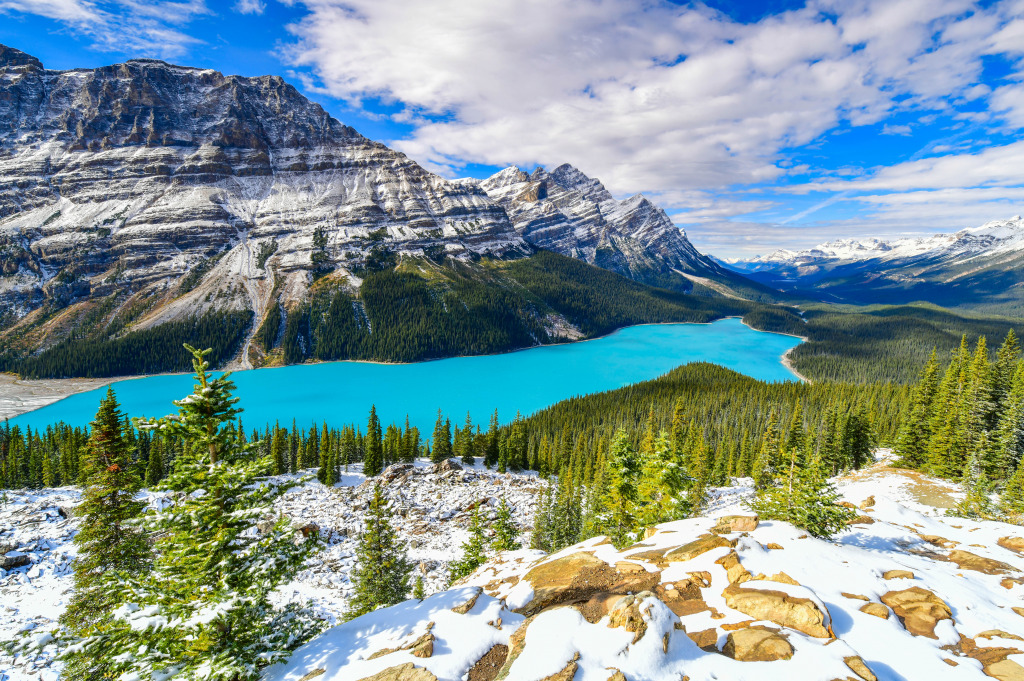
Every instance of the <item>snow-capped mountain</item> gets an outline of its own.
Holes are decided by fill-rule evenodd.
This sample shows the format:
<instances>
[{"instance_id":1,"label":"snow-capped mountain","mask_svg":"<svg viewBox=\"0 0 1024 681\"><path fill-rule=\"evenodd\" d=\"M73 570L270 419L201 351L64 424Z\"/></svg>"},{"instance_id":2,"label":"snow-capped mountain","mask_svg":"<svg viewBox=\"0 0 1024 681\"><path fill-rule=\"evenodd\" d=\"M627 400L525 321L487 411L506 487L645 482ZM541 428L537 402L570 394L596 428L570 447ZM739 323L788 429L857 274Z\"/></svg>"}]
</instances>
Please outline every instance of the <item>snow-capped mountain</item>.
<instances>
[{"instance_id":1,"label":"snow-capped mountain","mask_svg":"<svg viewBox=\"0 0 1024 681\"><path fill-rule=\"evenodd\" d=\"M401 153L366 138L336 120L278 76L240 77L143 58L96 69L48 70L32 55L0 45L0 327L34 325L27 349L43 348L66 334L68 323L55 323L54 311L107 299L106 311L125 308L132 329L147 328L211 310L252 310L255 329L277 301L287 307L306 298L315 266L354 291L375 243L399 256L470 259L528 257L537 247L548 248L643 281L688 290L702 277L752 285L698 253L662 210L640 195L618 203L601 184L568 165L528 176L512 168L485 181L447 180L427 171Z\"/></svg>"},{"instance_id":2,"label":"snow-capped mountain","mask_svg":"<svg viewBox=\"0 0 1024 681\"><path fill-rule=\"evenodd\" d=\"M663 210L640 194L618 202L600 181L589 177L570 164L564 164L549 172L540 167L528 174L516 167L507 168L481 182L480 186L505 208L517 232L528 241L541 247L574 257L638 280L645 280L653 275L694 274L700 276L721 275L721 268L709 258L699 253Z\"/></svg>"},{"instance_id":3,"label":"snow-capped mountain","mask_svg":"<svg viewBox=\"0 0 1024 681\"><path fill-rule=\"evenodd\" d=\"M104 295L115 286L167 288L206 259L225 251L213 277L221 305L245 306L275 285L257 254L273 249L270 269L283 280L285 295L300 296L306 287L314 234L321 228L327 237L326 254L336 266L349 269L362 262L372 232L381 228L396 251L418 253L438 244L454 255L528 253L530 247L513 231L504 211L475 186L449 182L424 170L410 159L336 121L277 76L247 78L141 59L98 69L46 70L36 58L0 45L0 269L0 302L24 313L53 298ZM180 307L203 307L210 290L202 289ZM244 282L251 295L240 295L238 285Z\"/></svg>"},{"instance_id":4,"label":"snow-capped mountain","mask_svg":"<svg viewBox=\"0 0 1024 681\"><path fill-rule=\"evenodd\" d=\"M599 180L588 176L572 165L563 164L551 171L539 167L529 174L513 165L482 181L474 181L505 209L517 233L533 245L579 259L646 284L688 291L696 286L730 296L739 295L757 299L771 296L771 291L720 265L713 259L699 252L662 209L640 193L620 201L615 199Z\"/></svg>"},{"instance_id":5,"label":"snow-capped mountain","mask_svg":"<svg viewBox=\"0 0 1024 681\"><path fill-rule=\"evenodd\" d=\"M799 251L781 250L749 260L728 264L732 268L768 285L813 295L817 293L828 299L855 302L901 303L922 300L945 305L1019 308L1024 297L1024 218L1016 216L952 233L886 240L872 239L841 239Z\"/></svg>"},{"instance_id":6,"label":"snow-capped mountain","mask_svg":"<svg viewBox=\"0 0 1024 681\"><path fill-rule=\"evenodd\" d=\"M893 260L915 258L926 254L935 257L972 257L1024 251L1024 220L1018 215L1006 220L993 221L977 227L964 229L954 233L888 240L870 239L843 239L825 243L809 249L795 251L783 249L736 264L736 267L800 265L826 260L854 261L875 259L882 260Z\"/></svg>"}]
</instances>

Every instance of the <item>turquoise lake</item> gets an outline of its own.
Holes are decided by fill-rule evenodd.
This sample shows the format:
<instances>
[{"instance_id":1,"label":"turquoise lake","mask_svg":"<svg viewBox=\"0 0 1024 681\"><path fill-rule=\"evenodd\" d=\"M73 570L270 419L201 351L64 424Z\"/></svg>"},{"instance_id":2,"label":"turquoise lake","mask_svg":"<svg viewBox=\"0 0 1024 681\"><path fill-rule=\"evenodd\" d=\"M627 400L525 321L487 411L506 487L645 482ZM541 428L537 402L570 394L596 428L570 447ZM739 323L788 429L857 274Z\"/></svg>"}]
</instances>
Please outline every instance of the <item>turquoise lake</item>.
<instances>
[{"instance_id":1,"label":"turquoise lake","mask_svg":"<svg viewBox=\"0 0 1024 681\"><path fill-rule=\"evenodd\" d=\"M495 407L503 423L511 420L518 409L524 416L567 398L613 389L660 376L678 366L695 361L712 362L761 380L773 382L799 379L781 363L781 356L802 341L795 337L752 330L733 317L708 324L673 324L632 326L595 340L534 348L497 355L463 357L409 364L380 364L357 362L335 362L233 372L246 430L277 421L290 427L293 417L299 425L365 423L371 404L375 404L382 424L402 423L408 413L411 423L429 435L439 408L456 424L463 425L467 412L485 428ZM194 383L191 375L169 375L117 381L112 384L125 413L131 416L162 416L175 411L171 401L190 394ZM60 421L80 426L92 421L105 388L69 397L43 408L13 418L10 423L36 428Z\"/></svg>"}]
</instances>

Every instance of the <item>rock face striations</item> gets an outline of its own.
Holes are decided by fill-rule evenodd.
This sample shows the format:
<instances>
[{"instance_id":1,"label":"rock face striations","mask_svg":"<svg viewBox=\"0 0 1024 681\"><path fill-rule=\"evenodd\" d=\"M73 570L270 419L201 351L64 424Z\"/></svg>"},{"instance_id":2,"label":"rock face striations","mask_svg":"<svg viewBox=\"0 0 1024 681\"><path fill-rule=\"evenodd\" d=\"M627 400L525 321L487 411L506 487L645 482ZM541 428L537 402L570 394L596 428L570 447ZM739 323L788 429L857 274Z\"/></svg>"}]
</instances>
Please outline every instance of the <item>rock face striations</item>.
<instances>
[{"instance_id":1,"label":"rock face striations","mask_svg":"<svg viewBox=\"0 0 1024 681\"><path fill-rule=\"evenodd\" d=\"M528 174L516 167L507 168L479 183L487 193L504 207L517 232L530 243L613 271L641 282L677 288L689 288L692 279L727 279L730 275L714 261L698 252L662 209L640 194L621 201L616 201L599 180L588 177L571 165L564 164L549 172L540 167Z\"/></svg>"},{"instance_id":2,"label":"rock face striations","mask_svg":"<svg viewBox=\"0 0 1024 681\"><path fill-rule=\"evenodd\" d=\"M528 175L512 168L486 180L450 181L428 172L401 153L366 138L336 120L278 76L240 77L152 60L135 60L96 69L48 70L32 55L0 45L0 336L18 357L6 363L0 350L0 368L17 369L22 359L74 335L99 343L212 313L236 313L235 329L247 323L248 337L241 344L243 367L258 327L269 344L282 342L289 312L308 301L317 281L356 297L367 273L392 269L406 261L433 282L439 266L529 256L538 248L550 249L647 283L688 291L695 281L742 279L698 253L662 210L640 195L618 202L601 184L568 165ZM50 356L46 375L76 375L74 358L55 368ZM357 302L349 319L336 322L369 329Z\"/></svg>"},{"instance_id":3,"label":"rock face striations","mask_svg":"<svg viewBox=\"0 0 1024 681\"><path fill-rule=\"evenodd\" d=\"M363 262L373 232L399 252L419 252L436 246L453 255L529 253L529 246L512 230L504 211L478 187L442 180L402 155L343 126L277 76L246 78L141 59L93 70L49 71L36 58L0 45L0 301L24 313L55 297L78 298L105 294L115 287L172 286L182 276L221 253L217 264L222 304L247 305L252 301L235 289L242 280L264 279L267 262L296 296L304 289L318 228L327 240L321 248L333 266L354 268Z\"/></svg>"}]
</instances>

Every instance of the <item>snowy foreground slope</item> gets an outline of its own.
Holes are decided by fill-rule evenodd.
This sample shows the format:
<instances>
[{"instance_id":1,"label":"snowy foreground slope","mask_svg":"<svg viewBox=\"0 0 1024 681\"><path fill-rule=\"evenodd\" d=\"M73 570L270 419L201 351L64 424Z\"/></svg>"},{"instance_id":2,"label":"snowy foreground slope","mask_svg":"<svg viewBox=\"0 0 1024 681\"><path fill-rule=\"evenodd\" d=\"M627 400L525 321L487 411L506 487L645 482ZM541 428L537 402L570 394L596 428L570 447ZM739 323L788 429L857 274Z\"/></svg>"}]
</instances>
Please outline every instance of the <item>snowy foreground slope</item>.
<instances>
[{"instance_id":1,"label":"snowy foreground slope","mask_svg":"<svg viewBox=\"0 0 1024 681\"><path fill-rule=\"evenodd\" d=\"M471 508L480 503L484 517L492 517L501 498L512 507L514 520L522 528L528 528L532 521L536 496L544 484L531 474L498 474L479 467L457 470L458 466L442 465L439 470L422 461L414 466L395 465L381 476L385 497L399 510L394 522L428 594L446 586L449 561L459 557L461 543L467 539ZM73 582L71 562L78 551L71 541L78 527L73 511L79 500L78 488L62 488L24 493L7 491L8 503L0 503L0 560L12 561L8 565L23 564L8 570L0 569L0 641L10 640L20 632L39 637L45 636L67 605ZM285 494L277 507L299 527L314 523L327 545L311 558L295 581L285 585L276 593L279 603L311 601L316 612L330 624L336 623L346 608L351 591L349 575L353 567L357 534L362 530L362 514L372 493L372 484L366 481L359 464L353 465L334 488L328 488L314 480ZM54 681L60 678L57 665L52 664L55 651L50 647L15 660L0 654L0 681ZM161 494L146 492L151 505L161 504Z\"/></svg>"},{"instance_id":2,"label":"snowy foreground slope","mask_svg":"<svg viewBox=\"0 0 1024 681\"><path fill-rule=\"evenodd\" d=\"M645 540L620 552L599 537L548 556L524 550L491 561L453 589L375 612L329 630L299 649L287 663L268 669L267 681L491 681L634 681L724 679L732 681L869 679L918 680L1024 679L1024 560L1024 528L993 522L973 522L941 515L959 494L954 486L882 464L839 482L847 501L861 506L861 516L833 542L818 540L783 522L757 522L745 512L741 502L750 489L719 490L712 517L687 520L651 527Z\"/></svg>"}]
</instances>

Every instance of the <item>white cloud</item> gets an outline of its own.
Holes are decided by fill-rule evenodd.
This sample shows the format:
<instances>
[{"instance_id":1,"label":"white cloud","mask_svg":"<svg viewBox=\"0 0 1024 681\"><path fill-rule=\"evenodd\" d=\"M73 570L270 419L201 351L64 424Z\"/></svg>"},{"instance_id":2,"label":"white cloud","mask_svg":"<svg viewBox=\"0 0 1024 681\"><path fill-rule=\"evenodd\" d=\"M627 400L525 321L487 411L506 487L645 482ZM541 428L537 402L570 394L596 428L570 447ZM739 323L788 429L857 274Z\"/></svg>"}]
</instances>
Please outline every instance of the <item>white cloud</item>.
<instances>
[{"instance_id":1,"label":"white cloud","mask_svg":"<svg viewBox=\"0 0 1024 681\"><path fill-rule=\"evenodd\" d=\"M234 6L234 11L243 14L247 14L262 15L266 8L266 4L261 0L238 0Z\"/></svg>"},{"instance_id":2,"label":"white cloud","mask_svg":"<svg viewBox=\"0 0 1024 681\"><path fill-rule=\"evenodd\" d=\"M196 17L212 13L203 0L163 0L155 1L131 0L0 0L0 13L25 13L46 17L67 24L71 30L91 39L95 48L107 51L133 52L137 56L171 58L186 54L188 49L203 42L180 29Z\"/></svg>"},{"instance_id":3,"label":"white cloud","mask_svg":"<svg viewBox=\"0 0 1024 681\"><path fill-rule=\"evenodd\" d=\"M432 0L398 4L372 0L304 0L310 14L290 28L297 38L287 53L294 65L310 67L325 92L356 105L369 97L400 105L398 117L414 123L414 133L394 145L436 171L456 175L465 163L549 165L570 161L618 193L708 190L780 178L783 151L812 142L844 121L857 125L881 122L894 110L946 111L954 98L976 99L987 94L977 89L983 56L1016 50L1013 6L1004 2L983 10L967 0L811 0L806 8L773 16L754 24L740 24L706 7L626 0L520 0L498 3Z\"/></svg>"}]
</instances>

